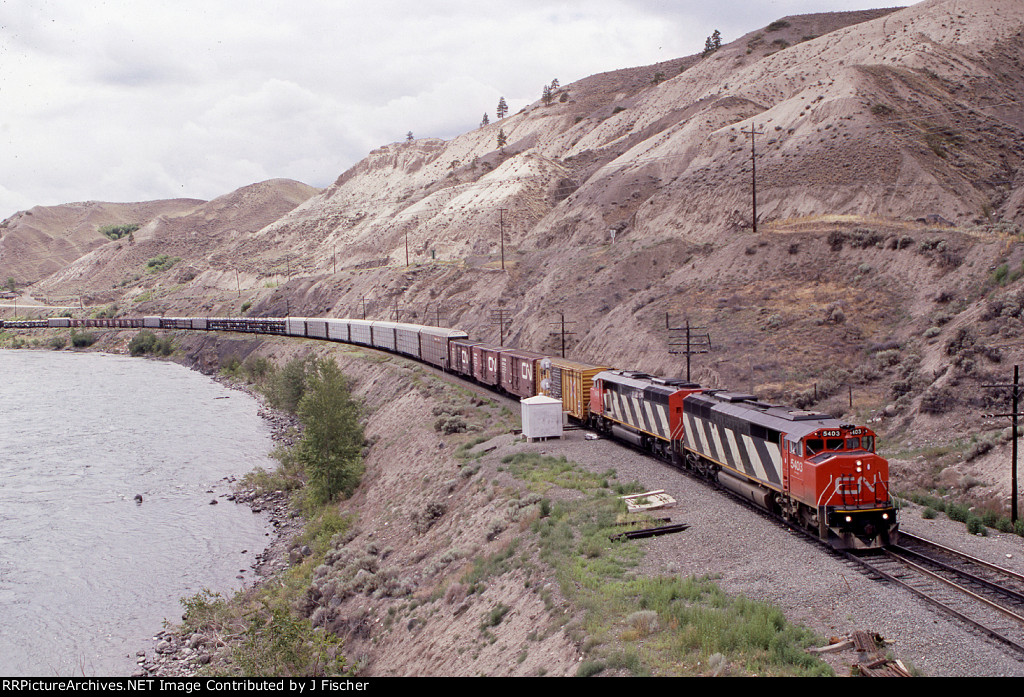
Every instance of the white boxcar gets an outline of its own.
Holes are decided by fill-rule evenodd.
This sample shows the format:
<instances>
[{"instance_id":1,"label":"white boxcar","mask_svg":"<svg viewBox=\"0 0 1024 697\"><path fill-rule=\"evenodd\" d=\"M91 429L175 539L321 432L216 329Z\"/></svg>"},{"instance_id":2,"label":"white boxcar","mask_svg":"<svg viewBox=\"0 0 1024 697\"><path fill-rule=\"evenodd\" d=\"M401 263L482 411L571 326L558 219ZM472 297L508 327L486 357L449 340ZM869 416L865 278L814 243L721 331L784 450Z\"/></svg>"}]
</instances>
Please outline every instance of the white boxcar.
<instances>
[{"instance_id":1,"label":"white boxcar","mask_svg":"<svg viewBox=\"0 0 1024 697\"><path fill-rule=\"evenodd\" d=\"M286 320L286 334L292 336L306 336L306 318L296 317L288 317Z\"/></svg>"},{"instance_id":2,"label":"white boxcar","mask_svg":"<svg viewBox=\"0 0 1024 697\"><path fill-rule=\"evenodd\" d=\"M323 319L319 319L307 318L306 322L307 334L308 338L327 339L327 320Z\"/></svg>"},{"instance_id":3,"label":"white boxcar","mask_svg":"<svg viewBox=\"0 0 1024 697\"><path fill-rule=\"evenodd\" d=\"M371 327L372 345L377 348L392 351L396 351L395 329L398 323L387 321L373 321Z\"/></svg>"},{"instance_id":4,"label":"white boxcar","mask_svg":"<svg viewBox=\"0 0 1024 697\"><path fill-rule=\"evenodd\" d=\"M349 319L350 341L354 343L368 346L372 346L371 326L372 322L368 320Z\"/></svg>"},{"instance_id":5,"label":"white boxcar","mask_svg":"<svg viewBox=\"0 0 1024 697\"><path fill-rule=\"evenodd\" d=\"M395 333L396 349L399 353L413 357L418 359L421 358L420 331L424 328L418 325L403 323L398 323L395 327Z\"/></svg>"},{"instance_id":6,"label":"white boxcar","mask_svg":"<svg viewBox=\"0 0 1024 697\"><path fill-rule=\"evenodd\" d=\"M331 340L348 343L350 342L349 327L348 320L342 319L331 319L327 321L327 338Z\"/></svg>"}]
</instances>

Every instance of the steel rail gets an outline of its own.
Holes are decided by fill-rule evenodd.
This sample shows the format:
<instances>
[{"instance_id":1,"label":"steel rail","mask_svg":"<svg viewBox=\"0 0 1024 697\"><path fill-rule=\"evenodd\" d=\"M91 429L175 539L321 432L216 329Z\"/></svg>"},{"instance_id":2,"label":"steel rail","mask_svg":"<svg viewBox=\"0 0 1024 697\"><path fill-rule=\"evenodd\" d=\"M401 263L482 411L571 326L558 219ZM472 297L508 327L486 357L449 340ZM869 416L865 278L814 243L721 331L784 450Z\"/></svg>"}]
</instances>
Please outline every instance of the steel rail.
<instances>
[{"instance_id":1,"label":"steel rail","mask_svg":"<svg viewBox=\"0 0 1024 697\"><path fill-rule=\"evenodd\" d=\"M1019 622L1024 626L1024 617L988 599L961 585L902 556L903 549L898 547L885 550L885 554L897 560L921 573L930 577L946 585ZM975 576L951 568L938 562L933 562L949 569L953 573L961 574L972 580L976 580ZM1002 590L997 586L993 585L995 589ZM929 561L934 561L925 557Z\"/></svg>"},{"instance_id":2,"label":"steel rail","mask_svg":"<svg viewBox=\"0 0 1024 697\"><path fill-rule=\"evenodd\" d=\"M878 566L869 562L867 558L861 557L845 551L836 550L852 561L894 584L911 592L930 604L971 626L993 639L998 641L1013 649L1019 653L1024 654L1024 646L1010 638L955 609L949 605L923 591L883 570ZM904 559L894 556L898 562L916 569L917 565ZM932 576L930 572L923 570L927 575ZM968 595L974 596L974 594L967 591ZM945 583L945 579L938 579ZM956 588L956 584L951 584Z\"/></svg>"},{"instance_id":3,"label":"steel rail","mask_svg":"<svg viewBox=\"0 0 1024 697\"><path fill-rule=\"evenodd\" d=\"M947 554L958 557L969 562L983 567L1018 580L1024 582L1024 575L957 550L945 546L930 540L916 536L901 530L900 533L900 538L908 540L938 549Z\"/></svg>"}]
</instances>

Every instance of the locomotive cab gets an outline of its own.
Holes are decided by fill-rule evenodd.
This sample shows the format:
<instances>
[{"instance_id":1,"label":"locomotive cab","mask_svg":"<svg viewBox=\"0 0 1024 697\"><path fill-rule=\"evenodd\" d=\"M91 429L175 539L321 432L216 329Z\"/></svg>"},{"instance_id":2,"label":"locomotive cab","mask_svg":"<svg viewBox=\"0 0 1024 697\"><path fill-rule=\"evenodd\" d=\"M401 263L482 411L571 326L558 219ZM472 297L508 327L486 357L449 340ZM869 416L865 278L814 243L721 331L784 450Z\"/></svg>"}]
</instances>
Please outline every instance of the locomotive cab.
<instances>
[{"instance_id":1,"label":"locomotive cab","mask_svg":"<svg viewBox=\"0 0 1024 697\"><path fill-rule=\"evenodd\" d=\"M794 497L802 499L809 507L805 512L806 522L818 528L819 535L835 547L846 549L870 549L895 543L898 529L895 510L889 493L888 462L874 453L875 435L865 428L844 427L819 430L790 445L790 490ZM813 492L817 498L812 502L808 497Z\"/></svg>"}]
</instances>

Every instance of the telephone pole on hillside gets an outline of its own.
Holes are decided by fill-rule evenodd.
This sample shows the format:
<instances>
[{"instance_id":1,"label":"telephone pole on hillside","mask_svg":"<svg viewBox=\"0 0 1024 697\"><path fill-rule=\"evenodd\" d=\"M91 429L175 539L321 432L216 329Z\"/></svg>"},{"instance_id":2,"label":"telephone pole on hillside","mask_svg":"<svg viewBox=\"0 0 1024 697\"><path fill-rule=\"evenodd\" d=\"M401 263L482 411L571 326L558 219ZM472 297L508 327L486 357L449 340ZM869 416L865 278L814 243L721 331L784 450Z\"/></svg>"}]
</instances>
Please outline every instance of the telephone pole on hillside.
<instances>
[{"instance_id":1,"label":"telephone pole on hillside","mask_svg":"<svg viewBox=\"0 0 1024 697\"><path fill-rule=\"evenodd\" d=\"M756 162L755 135L763 135L765 131L758 131L756 125L752 123L749 131L741 129L742 133L751 135L751 161L752 183L752 229L755 234L757 233L757 208L756 185Z\"/></svg>"}]
</instances>

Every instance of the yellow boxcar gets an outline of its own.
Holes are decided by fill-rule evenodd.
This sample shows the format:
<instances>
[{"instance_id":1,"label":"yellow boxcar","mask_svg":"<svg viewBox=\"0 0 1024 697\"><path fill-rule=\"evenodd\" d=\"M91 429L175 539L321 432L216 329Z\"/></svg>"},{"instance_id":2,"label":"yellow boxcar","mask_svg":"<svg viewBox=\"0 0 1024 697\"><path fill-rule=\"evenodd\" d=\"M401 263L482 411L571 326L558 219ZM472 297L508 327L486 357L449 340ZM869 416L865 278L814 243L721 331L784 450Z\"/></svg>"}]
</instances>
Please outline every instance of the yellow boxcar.
<instances>
[{"instance_id":1,"label":"yellow boxcar","mask_svg":"<svg viewBox=\"0 0 1024 697\"><path fill-rule=\"evenodd\" d=\"M563 411L568 412L575 420L585 423L589 417L590 407L590 392L594 376L610 367L593 366L557 357L550 357L539 362L541 368L538 372L538 393L561 400L563 404Z\"/></svg>"}]
</instances>

